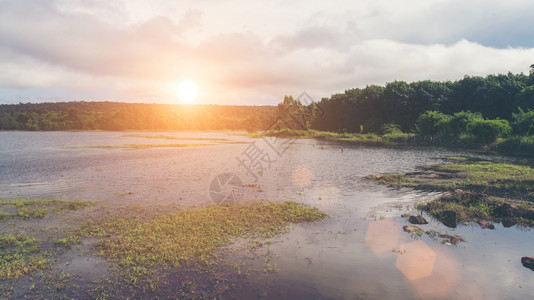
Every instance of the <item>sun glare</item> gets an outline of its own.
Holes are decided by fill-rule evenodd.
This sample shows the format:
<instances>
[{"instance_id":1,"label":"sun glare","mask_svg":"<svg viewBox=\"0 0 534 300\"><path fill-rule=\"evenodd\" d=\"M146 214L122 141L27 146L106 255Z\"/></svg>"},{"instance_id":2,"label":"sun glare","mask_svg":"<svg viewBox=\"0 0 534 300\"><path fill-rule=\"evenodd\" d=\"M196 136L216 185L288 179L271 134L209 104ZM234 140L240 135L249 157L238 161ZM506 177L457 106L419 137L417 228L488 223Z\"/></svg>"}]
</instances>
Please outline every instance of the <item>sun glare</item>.
<instances>
[{"instance_id":1,"label":"sun glare","mask_svg":"<svg viewBox=\"0 0 534 300\"><path fill-rule=\"evenodd\" d=\"M185 103L190 103L194 101L198 96L198 86L192 81L188 80L180 83L177 90L177 95L180 100Z\"/></svg>"}]
</instances>

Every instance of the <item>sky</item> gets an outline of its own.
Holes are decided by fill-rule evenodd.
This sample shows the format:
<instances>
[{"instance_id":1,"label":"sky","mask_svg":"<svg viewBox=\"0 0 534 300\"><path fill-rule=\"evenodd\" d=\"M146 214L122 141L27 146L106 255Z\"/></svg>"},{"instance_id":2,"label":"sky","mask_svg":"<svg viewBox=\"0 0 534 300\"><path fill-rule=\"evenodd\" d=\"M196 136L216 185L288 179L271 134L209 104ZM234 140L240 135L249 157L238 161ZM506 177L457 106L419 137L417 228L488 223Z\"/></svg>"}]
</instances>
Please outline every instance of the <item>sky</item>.
<instances>
[{"instance_id":1,"label":"sky","mask_svg":"<svg viewBox=\"0 0 534 300\"><path fill-rule=\"evenodd\" d=\"M528 73L530 65L534 64L533 0L418 0L286 1L194 0L190 1L138 0L58 0L54 1L0 0L0 104L70 101L108 101L162 103L179 103L176 93L177 85L184 80L194 81L200 90L196 103L234 105L274 105L283 100L284 95L299 96L303 91L316 100L353 88L361 88L373 84L382 85L397 80L411 82L421 80L457 80L466 76L481 76L504 73Z\"/></svg>"}]
</instances>

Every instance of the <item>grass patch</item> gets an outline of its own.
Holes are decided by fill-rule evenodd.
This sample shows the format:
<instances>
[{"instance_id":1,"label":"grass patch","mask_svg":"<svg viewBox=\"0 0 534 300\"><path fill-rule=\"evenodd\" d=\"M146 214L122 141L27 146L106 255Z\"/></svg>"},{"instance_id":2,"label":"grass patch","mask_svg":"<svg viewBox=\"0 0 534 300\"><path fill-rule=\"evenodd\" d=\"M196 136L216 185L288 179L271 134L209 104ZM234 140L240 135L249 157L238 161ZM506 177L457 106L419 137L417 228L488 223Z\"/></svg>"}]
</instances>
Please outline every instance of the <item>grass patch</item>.
<instances>
[{"instance_id":1,"label":"grass patch","mask_svg":"<svg viewBox=\"0 0 534 300\"><path fill-rule=\"evenodd\" d=\"M26 236L23 232L16 235L6 234L0 234L0 280L13 280L32 273L48 266L49 260L40 254L38 248L39 242L35 237Z\"/></svg>"},{"instance_id":2,"label":"grass patch","mask_svg":"<svg viewBox=\"0 0 534 300\"><path fill-rule=\"evenodd\" d=\"M454 227L457 222L463 223L479 220L501 222L506 225L519 224L527 226L534 226L534 169L529 166L504 163L492 162L468 157L456 156L447 158L451 163L421 167L420 171L407 174L391 174L369 177L378 183L396 186L403 186L436 191L449 191L449 194L427 203L419 204L417 208L427 212L448 226ZM516 199L512 202L505 198L512 197Z\"/></svg>"},{"instance_id":3,"label":"grass patch","mask_svg":"<svg viewBox=\"0 0 534 300\"><path fill-rule=\"evenodd\" d=\"M95 205L96 201L76 201L78 200L69 201L57 199L19 199L15 200L0 200L0 220L3 220L13 218L27 219L34 218L41 218L48 214L60 212L66 210L76 210Z\"/></svg>"},{"instance_id":4,"label":"grass patch","mask_svg":"<svg viewBox=\"0 0 534 300\"><path fill-rule=\"evenodd\" d=\"M94 218L81 224L79 228L66 237L56 240L57 245L71 247L87 236L97 239L96 249L99 255L117 264L118 275L110 288L119 290L118 294L137 295L152 295L172 288L172 294L188 298L212 298L221 295L228 287L230 280L241 274L241 264L235 265L224 259L231 253L226 246L243 238L253 240L256 247L263 246L262 240L274 237L287 231L291 223L311 222L320 220L328 216L317 209L292 201L287 201L282 203L266 202L245 203L223 206L214 205L202 208L193 208L172 212L137 207L115 208L106 208ZM273 273L278 269L276 265L266 264L266 270ZM101 293L109 293L106 287Z\"/></svg>"},{"instance_id":5,"label":"grass patch","mask_svg":"<svg viewBox=\"0 0 534 300\"><path fill-rule=\"evenodd\" d=\"M447 160L453 161L464 162L465 162L470 160L470 158L462 156L449 156L448 158L447 156Z\"/></svg>"},{"instance_id":6,"label":"grass patch","mask_svg":"<svg viewBox=\"0 0 534 300\"><path fill-rule=\"evenodd\" d=\"M18 290L27 290L30 298L78 296L96 298L106 297L119 298L156 298L174 295L180 298L213 298L221 295L242 276L247 276L249 271L240 251L244 239L246 249L260 248L270 244L265 239L272 238L287 231L291 223L312 222L325 218L326 214L306 205L291 201L280 203L258 202L184 209L164 207L102 207L61 216L61 221L66 222L58 228L32 228L35 224L0 229L0 265L0 293L8 295ZM69 250L89 256L97 255L109 260L109 270L95 281L82 281L59 267L58 262L62 264L60 256ZM61 206L63 210L70 208L62 202L38 200L4 200L5 207L18 208L28 208L45 203ZM277 272L278 266L270 261L269 250L264 272ZM26 235L23 230L35 231L35 237ZM32 281L18 280L32 274ZM85 205L70 205L74 209ZM247 241L253 241L248 248Z\"/></svg>"},{"instance_id":7,"label":"grass patch","mask_svg":"<svg viewBox=\"0 0 534 300\"><path fill-rule=\"evenodd\" d=\"M523 197L532 198L532 192L534 192L534 169L528 166L503 163L498 163L486 161L479 161L477 162L469 161L466 163L458 163L435 166L433 169L439 172L448 172L458 174L460 181L456 181L456 188L460 188L472 190L484 191L488 191L494 194L498 194Z\"/></svg>"},{"instance_id":8,"label":"grass patch","mask_svg":"<svg viewBox=\"0 0 534 300\"><path fill-rule=\"evenodd\" d=\"M445 191L452 191L459 189L481 192L494 196L519 198L530 201L534 201L534 169L529 166L487 161L474 158L457 156L447 158L451 163L421 167L419 171L404 175L400 174L390 174L370 177L380 184L384 184L400 186L411 186L416 188Z\"/></svg>"},{"instance_id":9,"label":"grass patch","mask_svg":"<svg viewBox=\"0 0 534 300\"><path fill-rule=\"evenodd\" d=\"M402 174L387 174L385 175L380 175L374 176L374 178L379 184L390 185L404 185L408 184L413 181L412 179Z\"/></svg>"},{"instance_id":10,"label":"grass patch","mask_svg":"<svg viewBox=\"0 0 534 300\"><path fill-rule=\"evenodd\" d=\"M19 229L16 225L8 226L4 223L0 229L0 282L6 280L14 280L31 274L38 270L44 269L50 266L51 256L50 248L45 249L46 239L43 241L33 236L29 236L25 234L24 230ZM95 205L97 202L77 201L68 201L57 199L19 199L15 200L4 200L0 201L0 220L4 221L10 219L25 219L23 220L43 218L46 215L67 211L75 211L86 207Z\"/></svg>"},{"instance_id":11,"label":"grass patch","mask_svg":"<svg viewBox=\"0 0 534 300\"><path fill-rule=\"evenodd\" d=\"M500 198L488 196L482 193L461 191L457 191L439 198L430 202L417 205L417 209L425 211L440 221L444 216L444 211L454 211L456 215L456 221L462 223L478 220L486 220L496 222L501 222L504 224L519 224L527 226L534 226L534 204L526 202L515 204L511 204Z\"/></svg>"},{"instance_id":12,"label":"grass patch","mask_svg":"<svg viewBox=\"0 0 534 300\"><path fill-rule=\"evenodd\" d=\"M363 144L384 145L388 145L402 143L407 143L409 139L413 138L416 134L406 133L397 133L380 136L376 134L372 133L360 134L362 133L341 133L313 130L300 130L282 129L280 130L271 130L259 133L257 132L238 134L239 135L248 136L254 138L259 138L265 136L276 136L290 138L308 139L312 138L316 139L334 141L343 141Z\"/></svg>"},{"instance_id":13,"label":"grass patch","mask_svg":"<svg viewBox=\"0 0 534 300\"><path fill-rule=\"evenodd\" d=\"M98 221L91 221L81 225L85 234L101 238L99 245L101 255L107 258L117 259L119 264L123 267L129 267L140 266L145 267L157 265L164 266L177 266L191 261L207 263L215 256L216 250L222 246L231 242L232 238L241 237L250 237L269 238L286 231L289 223L309 222L323 219L326 215L318 210L292 201L287 201L283 203L256 203L221 206L213 205L205 208L195 209L188 209L178 212L146 219L141 216L134 218L108 218Z\"/></svg>"}]
</instances>

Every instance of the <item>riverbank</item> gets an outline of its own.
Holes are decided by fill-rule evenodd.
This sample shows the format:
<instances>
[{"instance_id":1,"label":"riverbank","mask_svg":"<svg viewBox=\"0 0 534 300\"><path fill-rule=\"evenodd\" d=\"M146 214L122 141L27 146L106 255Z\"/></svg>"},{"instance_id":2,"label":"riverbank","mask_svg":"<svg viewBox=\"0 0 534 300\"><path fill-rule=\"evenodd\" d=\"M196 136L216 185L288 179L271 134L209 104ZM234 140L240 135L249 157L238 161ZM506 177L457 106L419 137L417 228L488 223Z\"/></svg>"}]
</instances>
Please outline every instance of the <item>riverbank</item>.
<instances>
[{"instance_id":1,"label":"riverbank","mask_svg":"<svg viewBox=\"0 0 534 300\"><path fill-rule=\"evenodd\" d=\"M501 138L489 144L481 144L472 142L468 140L461 142L456 141L452 142L444 139L428 137L413 133L402 133L402 132L380 135L373 133L368 133L364 134L358 133L339 133L326 131L281 129L281 130L271 130L263 132L255 132L238 134L255 138L259 138L263 136L276 136L288 138L309 139L311 138L320 140L337 141L370 146L393 147L401 147L407 145L412 145L438 147L442 147L468 151L472 151L478 153L497 154L530 157L534 157L534 137L511 137L505 139Z\"/></svg>"}]
</instances>

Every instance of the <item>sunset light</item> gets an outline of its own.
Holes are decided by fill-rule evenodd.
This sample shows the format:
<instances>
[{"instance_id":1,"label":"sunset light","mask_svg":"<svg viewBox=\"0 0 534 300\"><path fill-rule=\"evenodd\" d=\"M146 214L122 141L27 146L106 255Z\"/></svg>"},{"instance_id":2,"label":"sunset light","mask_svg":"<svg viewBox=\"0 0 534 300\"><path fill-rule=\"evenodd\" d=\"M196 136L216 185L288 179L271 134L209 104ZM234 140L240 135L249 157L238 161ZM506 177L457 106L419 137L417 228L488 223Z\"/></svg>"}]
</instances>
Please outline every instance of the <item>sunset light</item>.
<instances>
[{"instance_id":1,"label":"sunset light","mask_svg":"<svg viewBox=\"0 0 534 300\"><path fill-rule=\"evenodd\" d=\"M192 81L188 80L180 83L177 90L177 95L180 100L184 103L191 103L197 99L198 95L198 86Z\"/></svg>"},{"instance_id":2,"label":"sunset light","mask_svg":"<svg viewBox=\"0 0 534 300\"><path fill-rule=\"evenodd\" d=\"M158 0L70 1L0 0L0 289L0 300L53 298L186 299L534 299L534 41L532 37L534 1L359 0L307 1L212 1Z\"/></svg>"}]
</instances>

